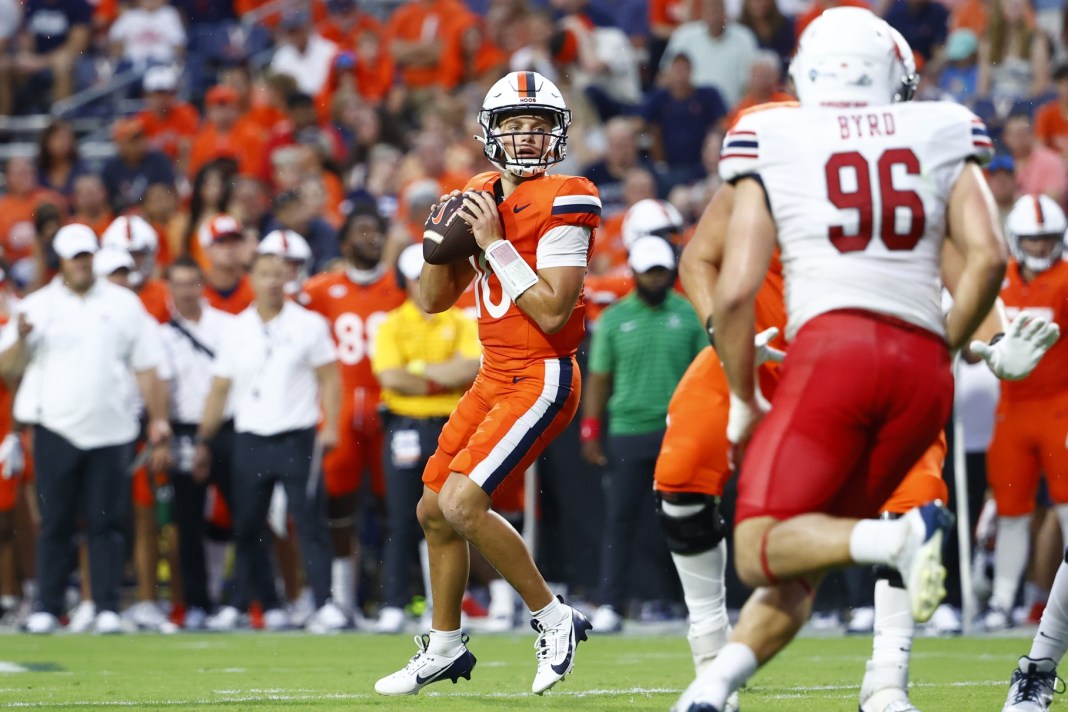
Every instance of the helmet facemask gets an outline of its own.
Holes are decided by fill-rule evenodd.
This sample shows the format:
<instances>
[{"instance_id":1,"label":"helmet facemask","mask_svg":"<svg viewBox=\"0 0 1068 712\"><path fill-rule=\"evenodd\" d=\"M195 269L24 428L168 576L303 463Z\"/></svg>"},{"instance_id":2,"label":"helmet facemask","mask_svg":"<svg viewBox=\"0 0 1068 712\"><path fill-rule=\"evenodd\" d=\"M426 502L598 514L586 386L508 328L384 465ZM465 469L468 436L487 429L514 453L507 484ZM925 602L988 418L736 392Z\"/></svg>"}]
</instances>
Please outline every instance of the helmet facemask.
<instances>
[{"instance_id":1,"label":"helmet facemask","mask_svg":"<svg viewBox=\"0 0 1068 712\"><path fill-rule=\"evenodd\" d=\"M570 110L544 105L520 105L480 111L478 118L484 136L475 138L484 144L484 153L489 161L501 171L508 172L519 178L528 178L542 174L552 165L563 160L566 155L567 131L571 121ZM504 132L500 130L501 125L512 117L537 115L546 117L550 123L550 132L534 131L514 131ZM528 136L534 136L533 148L541 150L538 155L522 156L521 151L529 146L522 141Z\"/></svg>"},{"instance_id":2,"label":"helmet facemask","mask_svg":"<svg viewBox=\"0 0 1068 712\"><path fill-rule=\"evenodd\" d=\"M1044 272L1060 261L1063 253L1064 235L1060 233L1054 232L1018 235L1010 232L1009 237L1010 248L1016 260L1029 270L1036 273ZM1054 243L1049 255L1043 256L1032 255L1023 249L1021 241L1028 240L1044 240Z\"/></svg>"}]
</instances>

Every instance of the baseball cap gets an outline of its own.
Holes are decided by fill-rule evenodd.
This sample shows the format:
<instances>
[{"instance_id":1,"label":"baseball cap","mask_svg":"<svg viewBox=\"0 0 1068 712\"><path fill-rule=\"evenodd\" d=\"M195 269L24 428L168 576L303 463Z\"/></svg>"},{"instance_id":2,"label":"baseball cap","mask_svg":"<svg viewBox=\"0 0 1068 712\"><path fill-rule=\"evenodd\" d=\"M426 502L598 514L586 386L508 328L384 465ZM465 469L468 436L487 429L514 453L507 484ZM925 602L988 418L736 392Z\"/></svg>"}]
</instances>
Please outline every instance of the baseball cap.
<instances>
[{"instance_id":1,"label":"baseball cap","mask_svg":"<svg viewBox=\"0 0 1068 712\"><path fill-rule=\"evenodd\" d=\"M179 79L179 74L176 68L168 66L155 66L148 69L145 74L143 81L143 88L146 93L157 92L174 92L177 87Z\"/></svg>"},{"instance_id":2,"label":"baseball cap","mask_svg":"<svg viewBox=\"0 0 1068 712\"><path fill-rule=\"evenodd\" d=\"M415 280L419 278L424 264L423 250L422 246L413 244L405 248L400 254L397 265L399 271L407 280Z\"/></svg>"},{"instance_id":3,"label":"baseball cap","mask_svg":"<svg viewBox=\"0 0 1068 712\"><path fill-rule=\"evenodd\" d=\"M136 116L132 116L116 121L113 128L113 139L116 141L126 141L144 133L144 124L140 117Z\"/></svg>"},{"instance_id":4,"label":"baseball cap","mask_svg":"<svg viewBox=\"0 0 1068 712\"><path fill-rule=\"evenodd\" d=\"M636 239L631 245L628 258L628 263L633 271L639 274L644 273L656 267L660 267L671 270L675 268L675 256L672 248L664 238L653 236L647 236Z\"/></svg>"},{"instance_id":5,"label":"baseball cap","mask_svg":"<svg viewBox=\"0 0 1068 712\"><path fill-rule=\"evenodd\" d=\"M97 236L91 228L83 224L73 223L59 228L53 239L53 249L60 258L69 260L86 253L95 255L99 248Z\"/></svg>"},{"instance_id":6,"label":"baseball cap","mask_svg":"<svg viewBox=\"0 0 1068 712\"><path fill-rule=\"evenodd\" d=\"M1014 160L1011 155L1005 154L996 154L987 166L987 172L992 173L998 171L1006 171L1012 173L1016 170Z\"/></svg>"},{"instance_id":7,"label":"baseball cap","mask_svg":"<svg viewBox=\"0 0 1068 712\"><path fill-rule=\"evenodd\" d=\"M205 105L210 106L228 104L239 104L239 97L236 91L232 87L225 85L215 85L209 89L205 96Z\"/></svg>"},{"instance_id":8,"label":"baseball cap","mask_svg":"<svg viewBox=\"0 0 1068 712\"><path fill-rule=\"evenodd\" d=\"M123 268L132 271L135 267L133 260L129 253L125 250L114 247L104 247L94 254L93 265L93 271L95 276L100 277L106 277Z\"/></svg>"},{"instance_id":9,"label":"baseball cap","mask_svg":"<svg viewBox=\"0 0 1068 712\"><path fill-rule=\"evenodd\" d=\"M950 61L959 61L965 59L973 54L978 49L978 40L976 35L971 29L961 28L954 31L948 36L945 47L945 52L946 58Z\"/></svg>"},{"instance_id":10,"label":"baseball cap","mask_svg":"<svg viewBox=\"0 0 1068 712\"><path fill-rule=\"evenodd\" d=\"M234 236L241 237L243 233L240 223L232 216L226 213L217 215L204 224L199 231L198 238L202 247L207 247L225 238Z\"/></svg>"}]
</instances>

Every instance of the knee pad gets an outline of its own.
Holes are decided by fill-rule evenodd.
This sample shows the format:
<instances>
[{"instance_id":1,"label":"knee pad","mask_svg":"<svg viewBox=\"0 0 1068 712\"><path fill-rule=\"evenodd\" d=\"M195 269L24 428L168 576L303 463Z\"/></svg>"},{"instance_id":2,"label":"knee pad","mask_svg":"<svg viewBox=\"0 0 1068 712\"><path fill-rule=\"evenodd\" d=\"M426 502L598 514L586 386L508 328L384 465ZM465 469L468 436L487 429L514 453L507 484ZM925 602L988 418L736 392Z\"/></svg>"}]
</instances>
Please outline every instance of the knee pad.
<instances>
[{"instance_id":1,"label":"knee pad","mask_svg":"<svg viewBox=\"0 0 1068 712\"><path fill-rule=\"evenodd\" d=\"M691 507L697 504L701 508L683 516L674 516L664 512L665 494L658 491L656 495L656 505L659 524L671 552L684 555L692 555L708 551L716 547L725 537L727 530L726 523L719 509L719 499L714 496L696 493L672 493L667 501L671 504Z\"/></svg>"},{"instance_id":2,"label":"knee pad","mask_svg":"<svg viewBox=\"0 0 1068 712\"><path fill-rule=\"evenodd\" d=\"M900 572L893 568L882 564L877 564L872 567L875 580L886 580L890 586L901 589L905 588ZM883 512L879 518L883 520L894 520L900 518L902 514L887 512Z\"/></svg>"}]
</instances>

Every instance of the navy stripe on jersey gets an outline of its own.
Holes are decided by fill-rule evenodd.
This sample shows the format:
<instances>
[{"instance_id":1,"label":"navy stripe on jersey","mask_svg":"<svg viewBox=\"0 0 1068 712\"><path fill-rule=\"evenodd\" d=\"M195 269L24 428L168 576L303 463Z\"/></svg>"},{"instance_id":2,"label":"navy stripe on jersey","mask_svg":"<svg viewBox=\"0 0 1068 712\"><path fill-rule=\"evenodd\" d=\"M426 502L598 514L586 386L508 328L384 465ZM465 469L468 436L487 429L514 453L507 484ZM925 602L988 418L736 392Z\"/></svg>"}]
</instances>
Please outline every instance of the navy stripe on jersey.
<instances>
[{"instance_id":1,"label":"navy stripe on jersey","mask_svg":"<svg viewBox=\"0 0 1068 712\"><path fill-rule=\"evenodd\" d=\"M601 207L590 205L554 205L551 212L552 215L590 214L597 216L601 216Z\"/></svg>"}]
</instances>

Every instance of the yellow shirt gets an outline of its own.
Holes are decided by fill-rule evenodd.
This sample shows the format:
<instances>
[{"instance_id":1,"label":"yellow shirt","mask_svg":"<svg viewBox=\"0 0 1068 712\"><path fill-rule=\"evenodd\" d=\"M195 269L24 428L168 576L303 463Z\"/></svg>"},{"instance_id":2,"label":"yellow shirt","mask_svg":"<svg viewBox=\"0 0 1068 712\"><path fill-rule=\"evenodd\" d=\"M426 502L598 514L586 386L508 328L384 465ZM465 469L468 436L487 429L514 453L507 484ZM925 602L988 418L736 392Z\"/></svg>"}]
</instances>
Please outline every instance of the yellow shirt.
<instances>
[{"instance_id":1,"label":"yellow shirt","mask_svg":"<svg viewBox=\"0 0 1068 712\"><path fill-rule=\"evenodd\" d=\"M407 368L413 361L421 361L427 364L443 363L457 356L474 359L480 357L481 351L476 321L455 307L445 312L426 316L409 300L390 312L377 330L371 362L373 372L377 375L390 369ZM392 412L398 415L419 418L450 416L464 390L429 395L406 395L384 388L381 395L382 403Z\"/></svg>"}]
</instances>

